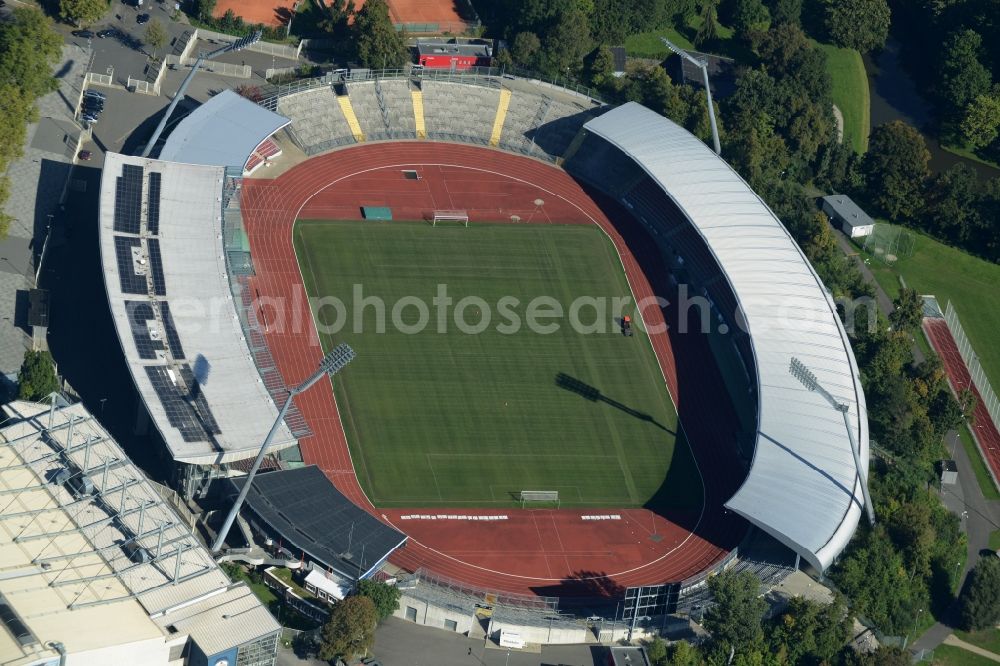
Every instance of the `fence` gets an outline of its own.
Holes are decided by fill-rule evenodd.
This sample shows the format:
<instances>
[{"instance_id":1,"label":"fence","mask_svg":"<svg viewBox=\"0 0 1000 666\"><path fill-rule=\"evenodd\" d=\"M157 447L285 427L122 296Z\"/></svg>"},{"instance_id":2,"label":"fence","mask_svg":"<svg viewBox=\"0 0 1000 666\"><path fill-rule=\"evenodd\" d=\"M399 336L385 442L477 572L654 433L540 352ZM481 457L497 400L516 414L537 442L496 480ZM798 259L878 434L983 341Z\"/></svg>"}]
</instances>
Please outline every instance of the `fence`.
<instances>
[{"instance_id":1,"label":"fence","mask_svg":"<svg viewBox=\"0 0 1000 666\"><path fill-rule=\"evenodd\" d=\"M287 45L275 44L270 42L260 41L247 47L247 50L251 51L288 59L295 60L299 59L302 46L301 41L297 47L292 47ZM195 39L213 40L228 43L234 42L242 37L226 34L200 28L195 31Z\"/></svg>"},{"instance_id":2,"label":"fence","mask_svg":"<svg viewBox=\"0 0 1000 666\"><path fill-rule=\"evenodd\" d=\"M286 67L282 68L266 68L264 78L269 81L276 76L280 76L294 74L300 69L296 67Z\"/></svg>"},{"instance_id":3,"label":"fence","mask_svg":"<svg viewBox=\"0 0 1000 666\"><path fill-rule=\"evenodd\" d=\"M318 77L303 79L286 84L268 86L264 88L264 99L259 104L272 111L276 110L278 98L338 83L384 79L423 79L499 88L503 80L512 81L524 80L534 85L552 88L564 93L574 94L595 105L602 104L601 99L594 90L564 78L548 79L524 70L507 70L503 68L476 67L461 71L425 69L407 67L400 69L371 69L339 70L328 72Z\"/></svg>"},{"instance_id":4,"label":"fence","mask_svg":"<svg viewBox=\"0 0 1000 666\"><path fill-rule=\"evenodd\" d=\"M87 84L95 84L109 87L113 87L113 73L105 74L100 74L93 72L88 72L86 80Z\"/></svg>"},{"instance_id":5,"label":"fence","mask_svg":"<svg viewBox=\"0 0 1000 666\"><path fill-rule=\"evenodd\" d=\"M980 394L982 401L995 425L1000 428L1000 404L982 367L975 351L964 332L954 307L949 299L945 311L945 320L962 358L968 369L973 382Z\"/></svg>"},{"instance_id":6,"label":"fence","mask_svg":"<svg viewBox=\"0 0 1000 666\"><path fill-rule=\"evenodd\" d=\"M224 76L230 76L238 78L251 78L251 67L247 65L237 65L230 63L221 62L209 60L204 60L200 67L200 71L210 72ZM171 67L193 68L196 62L195 58L184 58L168 54L165 58L165 64Z\"/></svg>"},{"instance_id":7,"label":"fence","mask_svg":"<svg viewBox=\"0 0 1000 666\"><path fill-rule=\"evenodd\" d=\"M399 23L393 23L397 32L405 32L411 34L444 34L444 33L456 35L469 34L473 34L477 31L481 24L477 21L447 21L443 22L429 22L421 23L417 22Z\"/></svg>"},{"instance_id":8,"label":"fence","mask_svg":"<svg viewBox=\"0 0 1000 666\"><path fill-rule=\"evenodd\" d=\"M154 95L159 95L159 91L158 86L143 79L135 79L130 76L129 75L127 83L127 88L133 92Z\"/></svg>"},{"instance_id":9,"label":"fence","mask_svg":"<svg viewBox=\"0 0 1000 666\"><path fill-rule=\"evenodd\" d=\"M415 585L420 583L429 584L458 594L462 596L476 599L485 604L515 608L543 611L558 612L559 598L535 595L525 595L488 590L472 586L462 582L433 573L421 568L409 577L400 580L398 584L402 590L408 585Z\"/></svg>"}]
</instances>

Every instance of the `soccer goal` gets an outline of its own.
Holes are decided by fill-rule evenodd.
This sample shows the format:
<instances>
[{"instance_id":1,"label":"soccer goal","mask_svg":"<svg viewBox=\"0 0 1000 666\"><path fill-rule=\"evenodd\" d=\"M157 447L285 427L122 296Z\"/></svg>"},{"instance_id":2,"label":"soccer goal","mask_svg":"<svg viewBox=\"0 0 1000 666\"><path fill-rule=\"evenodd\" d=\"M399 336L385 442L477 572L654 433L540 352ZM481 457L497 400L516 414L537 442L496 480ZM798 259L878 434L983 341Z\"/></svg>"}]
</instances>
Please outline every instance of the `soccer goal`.
<instances>
[{"instance_id":1,"label":"soccer goal","mask_svg":"<svg viewBox=\"0 0 1000 666\"><path fill-rule=\"evenodd\" d=\"M536 503L540 502L549 503L554 503L557 509L560 506L559 491L521 490L519 496L522 508L525 508L526 503Z\"/></svg>"},{"instance_id":2,"label":"soccer goal","mask_svg":"<svg viewBox=\"0 0 1000 666\"><path fill-rule=\"evenodd\" d=\"M439 210L433 212L433 226L437 226L438 221L445 222L456 222L463 223L465 227L468 227L469 219L467 212L458 210Z\"/></svg>"}]
</instances>

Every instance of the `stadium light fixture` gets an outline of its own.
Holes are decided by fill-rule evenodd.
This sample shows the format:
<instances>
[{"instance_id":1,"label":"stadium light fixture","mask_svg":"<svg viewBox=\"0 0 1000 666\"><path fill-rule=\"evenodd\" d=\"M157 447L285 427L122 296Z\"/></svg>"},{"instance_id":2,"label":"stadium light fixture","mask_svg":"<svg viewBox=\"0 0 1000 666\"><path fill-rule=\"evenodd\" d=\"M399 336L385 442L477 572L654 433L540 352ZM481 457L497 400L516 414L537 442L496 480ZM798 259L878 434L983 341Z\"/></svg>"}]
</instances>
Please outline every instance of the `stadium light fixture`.
<instances>
[{"instance_id":1,"label":"stadium light fixture","mask_svg":"<svg viewBox=\"0 0 1000 666\"><path fill-rule=\"evenodd\" d=\"M190 72L184 80L167 109L142 153L141 157L148 157L159 139L178 103L183 98L187 88L196 73L204 62L224 53L240 51L251 46L262 39L262 31L258 30L207 54L200 53Z\"/></svg>"},{"instance_id":2,"label":"stadium light fixture","mask_svg":"<svg viewBox=\"0 0 1000 666\"><path fill-rule=\"evenodd\" d=\"M715 152L721 155L721 148L718 131L708 73L708 61L704 58L696 58L664 37L660 37L661 41L666 45L669 50L696 66L701 70L706 93L708 112L711 128L714 147Z\"/></svg>"},{"instance_id":3,"label":"stadium light fixture","mask_svg":"<svg viewBox=\"0 0 1000 666\"><path fill-rule=\"evenodd\" d=\"M797 358L793 357L790 364L789 373L810 391L819 393L835 409L842 414L848 435L857 473L860 480L865 507L870 524L875 526L875 517L867 483L867 471L862 468L859 446L854 436L850 421L848 404L840 402L832 395L822 387L814 373Z\"/></svg>"},{"instance_id":4,"label":"stadium light fixture","mask_svg":"<svg viewBox=\"0 0 1000 666\"><path fill-rule=\"evenodd\" d=\"M302 383L295 387L288 390L288 395L275 421L267 435L250 470L239 494L212 546L211 552L216 553L220 551L252 484L254 478L277 430L284 418L295 396L309 389L320 379L325 376L332 376L342 370L356 355L353 349L345 343L341 343L330 352L323 357L314 373Z\"/></svg>"}]
</instances>

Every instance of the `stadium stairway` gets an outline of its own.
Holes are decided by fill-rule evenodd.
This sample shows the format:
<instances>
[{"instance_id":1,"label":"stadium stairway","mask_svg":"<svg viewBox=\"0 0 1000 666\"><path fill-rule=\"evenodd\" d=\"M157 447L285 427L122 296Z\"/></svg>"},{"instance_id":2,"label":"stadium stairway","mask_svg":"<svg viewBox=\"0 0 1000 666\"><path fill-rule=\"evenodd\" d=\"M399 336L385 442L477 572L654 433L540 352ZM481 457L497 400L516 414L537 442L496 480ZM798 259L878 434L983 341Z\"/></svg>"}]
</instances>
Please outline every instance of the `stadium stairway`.
<instances>
[{"instance_id":1,"label":"stadium stairway","mask_svg":"<svg viewBox=\"0 0 1000 666\"><path fill-rule=\"evenodd\" d=\"M353 135L356 141L361 142L365 141L365 136L353 108L349 95L337 96L337 100L350 128Z\"/></svg>"},{"instance_id":2,"label":"stadium stairway","mask_svg":"<svg viewBox=\"0 0 1000 666\"><path fill-rule=\"evenodd\" d=\"M346 89L363 134L367 140L413 139L417 135L408 82L398 80L384 79L384 80L349 83Z\"/></svg>"},{"instance_id":3,"label":"stadium stairway","mask_svg":"<svg viewBox=\"0 0 1000 666\"><path fill-rule=\"evenodd\" d=\"M501 89L499 102L497 108L490 139L489 144L494 147L498 147L506 115L509 108L511 97L511 91L508 89Z\"/></svg>"},{"instance_id":4,"label":"stadium stairway","mask_svg":"<svg viewBox=\"0 0 1000 666\"><path fill-rule=\"evenodd\" d=\"M416 136L420 139L425 139L427 136L424 113L423 98L422 90L411 90L411 99L413 108Z\"/></svg>"},{"instance_id":5,"label":"stadium stairway","mask_svg":"<svg viewBox=\"0 0 1000 666\"><path fill-rule=\"evenodd\" d=\"M294 121L288 129L288 134L300 149L308 155L314 155L338 146L355 143L356 140L343 113L331 110L341 108L334 102L336 95L330 87L322 87L279 98L277 112Z\"/></svg>"}]
</instances>

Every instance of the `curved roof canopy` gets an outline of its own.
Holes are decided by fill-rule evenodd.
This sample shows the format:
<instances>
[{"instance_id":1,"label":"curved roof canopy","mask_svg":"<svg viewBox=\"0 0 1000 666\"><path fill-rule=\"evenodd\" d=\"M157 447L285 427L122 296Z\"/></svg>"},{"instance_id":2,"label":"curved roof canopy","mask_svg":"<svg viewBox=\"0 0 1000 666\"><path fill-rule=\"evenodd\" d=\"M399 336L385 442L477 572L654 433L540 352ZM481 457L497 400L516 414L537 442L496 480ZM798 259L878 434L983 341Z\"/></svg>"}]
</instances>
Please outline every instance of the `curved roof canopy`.
<instances>
[{"instance_id":1,"label":"curved roof canopy","mask_svg":"<svg viewBox=\"0 0 1000 666\"><path fill-rule=\"evenodd\" d=\"M112 316L127 364L146 407L176 461L194 464L218 464L254 457L279 412L260 376L244 334L231 289L221 222L225 167L184 164L106 153L102 177L99 220L99 240L104 281ZM284 422L275 435L275 450L295 444L296 439Z\"/></svg>"},{"instance_id":2,"label":"curved roof canopy","mask_svg":"<svg viewBox=\"0 0 1000 666\"><path fill-rule=\"evenodd\" d=\"M291 122L288 118L267 110L230 90L224 90L203 104L182 120L171 132L159 154L159 159L167 161L216 166L244 166L248 158L261 142Z\"/></svg>"},{"instance_id":3,"label":"curved roof canopy","mask_svg":"<svg viewBox=\"0 0 1000 666\"><path fill-rule=\"evenodd\" d=\"M726 506L761 527L822 570L844 549L856 528L863 506L862 491L843 418L819 393L807 390L789 371L792 358L799 358L816 376L820 385L848 408L849 422L860 447L862 465L867 469L869 446L865 401L854 356L831 296L802 252L776 216L729 165L689 132L638 103L629 103L586 123L585 129L619 148L649 175L686 216L714 256L738 301L750 340L756 366L758 409L755 455L747 479Z\"/></svg>"}]
</instances>

